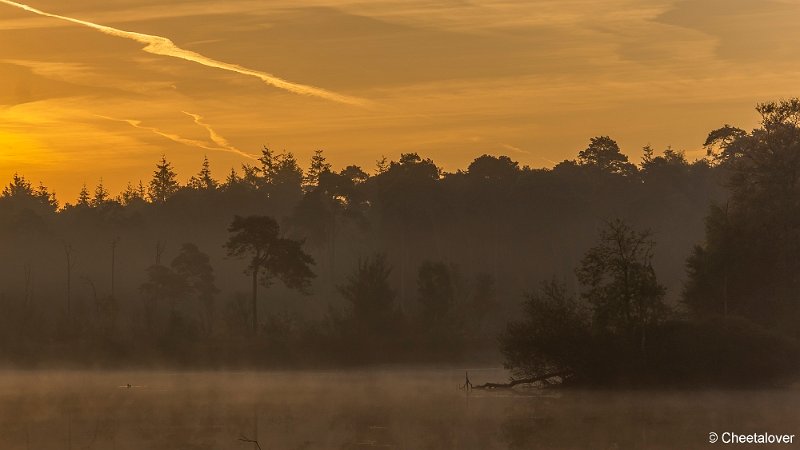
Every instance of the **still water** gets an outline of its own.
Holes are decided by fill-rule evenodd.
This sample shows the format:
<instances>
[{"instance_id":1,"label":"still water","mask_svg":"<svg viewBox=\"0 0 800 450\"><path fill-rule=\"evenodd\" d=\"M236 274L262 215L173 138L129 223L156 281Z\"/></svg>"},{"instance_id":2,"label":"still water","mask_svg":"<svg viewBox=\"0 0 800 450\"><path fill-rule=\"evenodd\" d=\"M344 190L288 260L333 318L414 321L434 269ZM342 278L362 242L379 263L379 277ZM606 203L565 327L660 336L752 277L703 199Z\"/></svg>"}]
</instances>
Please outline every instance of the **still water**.
<instances>
[{"instance_id":1,"label":"still water","mask_svg":"<svg viewBox=\"0 0 800 450\"><path fill-rule=\"evenodd\" d=\"M365 371L243 372L0 372L0 449L130 449L141 450L220 449L256 449L255 439L262 449L538 449L714 448L708 441L709 432L800 434L800 390L620 392L568 391L465 392L458 389L464 378L463 370L392 370ZM472 382L502 381L508 376L501 370L471 370ZM765 445L752 448L793 448L800 445L795 439L795 445Z\"/></svg>"}]
</instances>

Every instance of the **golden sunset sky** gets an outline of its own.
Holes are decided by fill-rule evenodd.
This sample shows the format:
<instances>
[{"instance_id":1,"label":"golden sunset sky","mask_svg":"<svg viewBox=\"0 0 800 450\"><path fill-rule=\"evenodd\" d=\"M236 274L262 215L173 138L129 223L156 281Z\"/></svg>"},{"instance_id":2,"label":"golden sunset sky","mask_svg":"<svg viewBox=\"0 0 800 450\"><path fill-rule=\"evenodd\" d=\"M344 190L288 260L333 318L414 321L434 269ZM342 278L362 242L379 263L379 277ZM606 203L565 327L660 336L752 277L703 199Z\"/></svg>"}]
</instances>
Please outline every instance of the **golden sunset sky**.
<instances>
[{"instance_id":1,"label":"golden sunset sky","mask_svg":"<svg viewBox=\"0 0 800 450\"><path fill-rule=\"evenodd\" d=\"M218 179L259 152L262 145L294 152L304 167L314 149L324 149L335 169L354 162L370 170L381 154L395 160L401 152L420 152L448 170L463 168L481 153L506 154L523 164L539 168L576 155L593 135L611 135L636 162L644 145L684 149L691 160L702 155L700 147L708 131L727 123L750 129L756 125L755 103L800 95L800 2L785 0L531 0L351 1L347 0L271 1L31 0L22 5L2 0L0 12L0 182L7 183L14 171L54 188L62 202L73 201L84 181L91 189L101 177L114 194L130 182L147 181L162 152L175 166L183 183L196 171L207 154Z\"/></svg>"}]
</instances>

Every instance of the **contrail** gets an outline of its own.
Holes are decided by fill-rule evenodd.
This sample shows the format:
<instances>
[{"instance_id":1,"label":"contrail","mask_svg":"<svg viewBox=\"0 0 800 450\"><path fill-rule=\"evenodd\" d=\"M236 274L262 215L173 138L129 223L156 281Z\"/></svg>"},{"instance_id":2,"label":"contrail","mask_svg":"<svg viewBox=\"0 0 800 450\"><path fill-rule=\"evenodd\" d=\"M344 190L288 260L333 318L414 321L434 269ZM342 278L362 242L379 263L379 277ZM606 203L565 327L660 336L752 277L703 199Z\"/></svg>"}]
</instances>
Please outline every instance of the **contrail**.
<instances>
[{"instance_id":1,"label":"contrail","mask_svg":"<svg viewBox=\"0 0 800 450\"><path fill-rule=\"evenodd\" d=\"M225 138L219 134L209 125L203 121L203 117L198 114L182 111L183 113L192 118L195 123L196 124L206 129L209 134L209 139L221 148L251 159L257 159L256 157L245 152L235 147Z\"/></svg>"},{"instance_id":2,"label":"contrail","mask_svg":"<svg viewBox=\"0 0 800 450\"><path fill-rule=\"evenodd\" d=\"M177 58L197 63L205 66L224 70L258 78L266 84L298 94L317 97L341 103L362 106L369 104L365 100L336 93L317 87L295 83L282 79L271 74L216 60L192 51L183 49L175 45L170 39L160 36L127 31L61 15L45 12L27 5L7 0L0 0L0 2L12 6L43 16L63 20L94 29L109 35L133 40L145 45L143 50L153 54Z\"/></svg>"},{"instance_id":3,"label":"contrail","mask_svg":"<svg viewBox=\"0 0 800 450\"><path fill-rule=\"evenodd\" d=\"M98 117L117 122L126 123L133 127L154 133L155 134L161 136L178 143L207 150L219 150L218 148L212 147L202 141L184 138L175 134L165 132L153 127L143 126L141 121L130 119L120 119L101 115L97 115Z\"/></svg>"},{"instance_id":4,"label":"contrail","mask_svg":"<svg viewBox=\"0 0 800 450\"><path fill-rule=\"evenodd\" d=\"M503 143L504 144L501 144L505 149L519 153L526 154L530 154L531 152L512 145Z\"/></svg>"},{"instance_id":5,"label":"contrail","mask_svg":"<svg viewBox=\"0 0 800 450\"><path fill-rule=\"evenodd\" d=\"M232 152L251 159L256 159L256 157L236 149L229 145L229 147L216 146L212 146L208 143L203 141L192 139L188 139L175 134L163 131L154 127L144 126L140 120L126 119L122 119L100 115L95 115L104 119L127 124L135 128L151 132L175 142L185 145L213 151L219 151Z\"/></svg>"}]
</instances>

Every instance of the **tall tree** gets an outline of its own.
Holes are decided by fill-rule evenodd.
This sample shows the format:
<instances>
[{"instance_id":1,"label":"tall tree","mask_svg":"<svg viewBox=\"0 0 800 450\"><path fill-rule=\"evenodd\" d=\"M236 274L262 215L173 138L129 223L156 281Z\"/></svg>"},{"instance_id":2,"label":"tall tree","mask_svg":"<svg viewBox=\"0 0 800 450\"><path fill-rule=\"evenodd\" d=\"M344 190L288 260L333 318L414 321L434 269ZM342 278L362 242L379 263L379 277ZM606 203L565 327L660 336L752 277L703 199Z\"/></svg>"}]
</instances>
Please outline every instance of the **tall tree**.
<instances>
[{"instance_id":1,"label":"tall tree","mask_svg":"<svg viewBox=\"0 0 800 450\"><path fill-rule=\"evenodd\" d=\"M102 178L100 178L99 182L95 189L94 194L90 202L91 206L97 208L105 205L109 200L110 195L108 191L105 187Z\"/></svg>"},{"instance_id":2,"label":"tall tree","mask_svg":"<svg viewBox=\"0 0 800 450\"><path fill-rule=\"evenodd\" d=\"M716 149L717 161L729 174L728 185L730 196L726 204L713 205L707 218L705 242L696 248L688 263L689 275L685 293L686 302L694 312L706 315L736 315L798 337L796 323L800 316L800 260L796 257L800 251L800 168L800 98L782 101L759 104L756 109L761 116L760 126L748 133L728 125L709 134L706 144Z\"/></svg>"},{"instance_id":3,"label":"tall tree","mask_svg":"<svg viewBox=\"0 0 800 450\"><path fill-rule=\"evenodd\" d=\"M124 191L120 194L118 198L118 202L124 206L130 206L136 203L145 201L146 191L143 184L142 184L141 179L136 187L129 182L128 182L126 187Z\"/></svg>"},{"instance_id":4,"label":"tall tree","mask_svg":"<svg viewBox=\"0 0 800 450\"><path fill-rule=\"evenodd\" d=\"M275 173L277 169L277 163L278 165L277 157L273 151L266 146L263 146L261 155L258 160L261 164L260 170L263 182L266 185L272 184Z\"/></svg>"},{"instance_id":5,"label":"tall tree","mask_svg":"<svg viewBox=\"0 0 800 450\"><path fill-rule=\"evenodd\" d=\"M303 241L280 237L278 224L273 218L265 216L235 216L228 230L231 235L225 246L229 256L250 258L246 271L252 278L252 290L253 334L258 332L258 323L257 292L259 283L266 287L270 286L276 277L288 288L306 292L314 275L310 266L314 264L313 258L302 250Z\"/></svg>"},{"instance_id":6,"label":"tall tree","mask_svg":"<svg viewBox=\"0 0 800 450\"><path fill-rule=\"evenodd\" d=\"M59 202L57 201L55 192L50 192L46 186L40 181L39 184L35 190L33 195L41 204L46 206L53 211L57 210L59 206Z\"/></svg>"},{"instance_id":7,"label":"tall tree","mask_svg":"<svg viewBox=\"0 0 800 450\"><path fill-rule=\"evenodd\" d=\"M211 173L209 159L205 155L204 157L200 172L195 176L191 177L188 184L193 189L210 191L216 189L218 186L218 182L212 178Z\"/></svg>"},{"instance_id":8,"label":"tall tree","mask_svg":"<svg viewBox=\"0 0 800 450\"><path fill-rule=\"evenodd\" d=\"M593 305L595 323L598 328L612 334L627 336L644 351L648 330L664 318L666 307L663 301L665 289L657 280L652 264L654 244L649 232L640 232L633 229L621 220L613 220L601 231L600 242L586 253L576 273L583 288L582 297Z\"/></svg>"},{"instance_id":9,"label":"tall tree","mask_svg":"<svg viewBox=\"0 0 800 450\"><path fill-rule=\"evenodd\" d=\"M579 152L578 160L581 165L596 168L602 172L626 175L635 172L635 166L628 161L628 157L622 153L616 141L607 136L591 137L589 146L585 149Z\"/></svg>"},{"instance_id":10,"label":"tall tree","mask_svg":"<svg viewBox=\"0 0 800 450\"><path fill-rule=\"evenodd\" d=\"M179 185L177 181L177 176L172 167L171 163L169 163L163 154L161 159L157 164L151 180L149 186L149 194L150 198L153 203L164 203L170 197L178 191Z\"/></svg>"},{"instance_id":11,"label":"tall tree","mask_svg":"<svg viewBox=\"0 0 800 450\"><path fill-rule=\"evenodd\" d=\"M389 166L389 162L387 157L385 156L381 156L381 158L376 161L375 174L378 175L382 174L388 170Z\"/></svg>"},{"instance_id":12,"label":"tall tree","mask_svg":"<svg viewBox=\"0 0 800 450\"><path fill-rule=\"evenodd\" d=\"M36 209L43 207L48 210L52 211L56 211L59 205L54 193L50 193L46 186L41 183L35 189L30 182L23 176L16 173L12 176L12 181L3 190L0 194L0 198L20 204L27 204L38 207Z\"/></svg>"},{"instance_id":13,"label":"tall tree","mask_svg":"<svg viewBox=\"0 0 800 450\"><path fill-rule=\"evenodd\" d=\"M2 196L6 198L20 196L33 196L34 192L31 184L24 176L17 173L14 173L12 180L2 191Z\"/></svg>"},{"instance_id":14,"label":"tall tree","mask_svg":"<svg viewBox=\"0 0 800 450\"><path fill-rule=\"evenodd\" d=\"M76 205L84 207L89 207L91 204L91 198L89 192L85 183L84 183L78 197Z\"/></svg>"},{"instance_id":15,"label":"tall tree","mask_svg":"<svg viewBox=\"0 0 800 450\"><path fill-rule=\"evenodd\" d=\"M237 186L241 185L241 179L236 172L237 171L232 167L221 187L225 190L230 190Z\"/></svg>"},{"instance_id":16,"label":"tall tree","mask_svg":"<svg viewBox=\"0 0 800 450\"><path fill-rule=\"evenodd\" d=\"M312 156L309 168L303 177L303 186L306 190L310 190L319 185L320 175L331 170L331 164L327 162L322 149L317 149Z\"/></svg>"}]
</instances>

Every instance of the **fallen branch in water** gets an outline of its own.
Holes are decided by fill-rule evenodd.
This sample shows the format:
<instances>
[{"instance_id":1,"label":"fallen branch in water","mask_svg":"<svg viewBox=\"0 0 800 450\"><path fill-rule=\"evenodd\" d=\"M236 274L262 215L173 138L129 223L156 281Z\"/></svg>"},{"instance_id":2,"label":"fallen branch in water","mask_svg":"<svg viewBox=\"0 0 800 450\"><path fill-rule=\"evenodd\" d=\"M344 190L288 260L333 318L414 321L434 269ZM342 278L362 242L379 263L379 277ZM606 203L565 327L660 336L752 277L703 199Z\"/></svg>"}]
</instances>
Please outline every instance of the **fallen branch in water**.
<instances>
[{"instance_id":1,"label":"fallen branch in water","mask_svg":"<svg viewBox=\"0 0 800 450\"><path fill-rule=\"evenodd\" d=\"M533 377L521 379L513 379L507 383L485 383L481 385L472 386L473 389L508 389L521 384L529 384L539 382L547 382L548 379L556 377L567 377L573 373L566 371L559 371L557 372L553 372Z\"/></svg>"},{"instance_id":2,"label":"fallen branch in water","mask_svg":"<svg viewBox=\"0 0 800 450\"><path fill-rule=\"evenodd\" d=\"M244 436L241 436L238 440L243 442L254 443L257 447L260 450L261 450L261 448L259 443L257 440L253 440L248 438Z\"/></svg>"}]
</instances>

